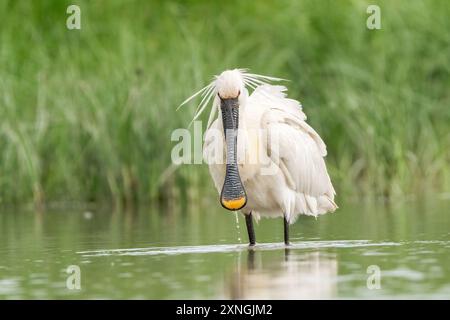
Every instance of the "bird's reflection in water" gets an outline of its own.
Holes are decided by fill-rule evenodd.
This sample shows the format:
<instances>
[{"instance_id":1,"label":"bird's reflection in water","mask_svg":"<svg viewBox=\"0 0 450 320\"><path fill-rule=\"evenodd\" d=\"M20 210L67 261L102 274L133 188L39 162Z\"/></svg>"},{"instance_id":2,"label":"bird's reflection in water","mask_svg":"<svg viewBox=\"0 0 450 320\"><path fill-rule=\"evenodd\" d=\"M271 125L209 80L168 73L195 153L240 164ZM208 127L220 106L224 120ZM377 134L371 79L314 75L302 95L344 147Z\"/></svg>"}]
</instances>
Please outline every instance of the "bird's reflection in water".
<instances>
[{"instance_id":1,"label":"bird's reflection in water","mask_svg":"<svg viewBox=\"0 0 450 320\"><path fill-rule=\"evenodd\" d=\"M247 255L247 263L240 261L240 257L238 257L238 263L231 275L231 283L227 291L230 298L235 299L330 299L336 297L337 262L335 256L328 253L317 251L303 252L299 252L295 250L285 249L284 256L280 257L277 262L272 256L270 261L264 261L264 256L268 252L253 250L248 250Z\"/></svg>"}]
</instances>

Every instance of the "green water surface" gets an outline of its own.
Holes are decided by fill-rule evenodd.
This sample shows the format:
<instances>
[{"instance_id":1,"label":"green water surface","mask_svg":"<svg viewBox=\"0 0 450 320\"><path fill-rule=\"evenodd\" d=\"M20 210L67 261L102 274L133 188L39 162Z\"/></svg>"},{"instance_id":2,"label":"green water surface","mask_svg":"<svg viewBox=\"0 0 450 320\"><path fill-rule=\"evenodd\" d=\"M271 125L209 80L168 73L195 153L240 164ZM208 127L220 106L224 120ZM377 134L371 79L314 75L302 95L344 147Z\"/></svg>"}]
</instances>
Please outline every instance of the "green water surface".
<instances>
[{"instance_id":1,"label":"green water surface","mask_svg":"<svg viewBox=\"0 0 450 320\"><path fill-rule=\"evenodd\" d=\"M102 210L50 210L43 213L14 209L4 209L0 214L0 299L85 299L189 299L240 298L285 299L394 298L450 298L450 232L449 199L436 199L422 202L412 201L394 205L353 203L345 204L335 213L315 218L302 216L291 228L292 247L286 249L282 242L282 219L264 219L255 226L258 244L254 250L248 250L244 219L240 215L238 226L235 215L213 205L209 205L185 212L175 212L165 209L142 209L129 212ZM66 272L69 266L79 266L81 290L74 288L74 278Z\"/></svg>"}]
</instances>

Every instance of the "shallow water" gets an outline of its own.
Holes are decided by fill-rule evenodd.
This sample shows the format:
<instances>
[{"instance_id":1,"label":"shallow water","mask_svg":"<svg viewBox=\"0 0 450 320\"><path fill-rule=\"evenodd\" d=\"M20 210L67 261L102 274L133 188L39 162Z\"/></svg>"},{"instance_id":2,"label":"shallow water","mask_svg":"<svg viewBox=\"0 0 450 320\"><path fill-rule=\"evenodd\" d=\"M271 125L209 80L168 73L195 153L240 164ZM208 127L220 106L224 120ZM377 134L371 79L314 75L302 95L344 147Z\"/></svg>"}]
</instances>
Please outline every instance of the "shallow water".
<instances>
[{"instance_id":1,"label":"shallow water","mask_svg":"<svg viewBox=\"0 0 450 320\"><path fill-rule=\"evenodd\" d=\"M345 204L335 213L317 218L302 217L291 228L292 245L287 248L282 243L282 219L261 220L255 227L258 245L253 249L248 249L244 218L239 216L240 229L236 229L236 216L212 205L191 209L191 213L144 209L131 213L118 212L62 210L39 213L16 210L4 210L0 215L0 299L97 298L154 298L158 299L231 298L293 299L378 298L450 298L450 201L441 199L427 202L408 202L393 206L383 205ZM68 266L79 266L81 290L73 289L73 276L68 283Z\"/></svg>"}]
</instances>

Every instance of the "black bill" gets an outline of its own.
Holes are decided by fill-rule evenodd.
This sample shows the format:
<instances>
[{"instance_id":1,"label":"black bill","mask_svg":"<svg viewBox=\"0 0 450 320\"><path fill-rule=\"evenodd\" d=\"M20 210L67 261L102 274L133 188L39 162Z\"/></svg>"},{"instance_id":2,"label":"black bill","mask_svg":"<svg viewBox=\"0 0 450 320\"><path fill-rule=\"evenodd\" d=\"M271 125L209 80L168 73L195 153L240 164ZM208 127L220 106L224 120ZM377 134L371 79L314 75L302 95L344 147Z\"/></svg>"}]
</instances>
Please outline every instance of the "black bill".
<instances>
[{"instance_id":1,"label":"black bill","mask_svg":"<svg viewBox=\"0 0 450 320\"><path fill-rule=\"evenodd\" d=\"M224 183L221 194L221 203L224 208L235 211L244 207L247 201L247 197L240 178L237 161L237 134L239 115L239 105L238 98L232 98L228 99L221 99L221 109L227 150L226 157L226 173Z\"/></svg>"}]
</instances>

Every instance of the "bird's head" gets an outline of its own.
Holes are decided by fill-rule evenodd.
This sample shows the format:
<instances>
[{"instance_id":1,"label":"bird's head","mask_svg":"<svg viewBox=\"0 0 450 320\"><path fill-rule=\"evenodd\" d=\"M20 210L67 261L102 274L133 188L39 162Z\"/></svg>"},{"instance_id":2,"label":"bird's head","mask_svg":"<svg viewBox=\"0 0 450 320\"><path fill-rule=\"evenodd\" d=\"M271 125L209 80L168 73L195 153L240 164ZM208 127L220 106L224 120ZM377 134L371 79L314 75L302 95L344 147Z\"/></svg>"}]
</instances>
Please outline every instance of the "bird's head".
<instances>
[{"instance_id":1,"label":"bird's head","mask_svg":"<svg viewBox=\"0 0 450 320\"><path fill-rule=\"evenodd\" d=\"M240 71L236 69L232 70L227 70L223 72L217 77L215 85L218 95L221 99L225 99L238 98L245 87L243 79Z\"/></svg>"}]
</instances>

